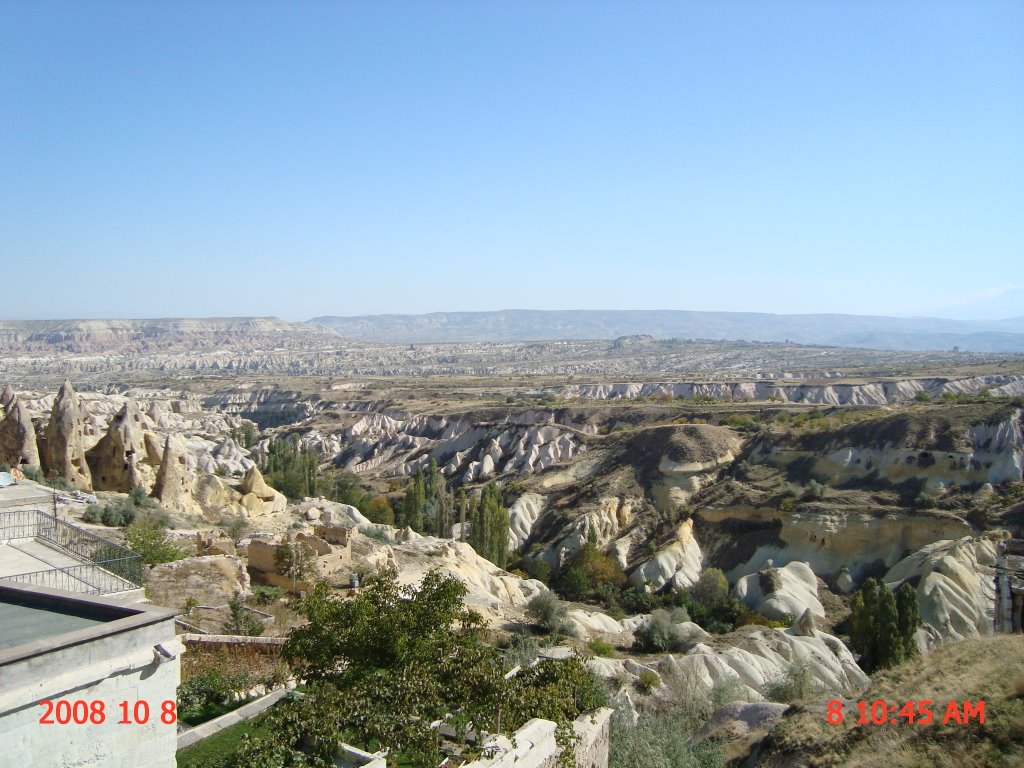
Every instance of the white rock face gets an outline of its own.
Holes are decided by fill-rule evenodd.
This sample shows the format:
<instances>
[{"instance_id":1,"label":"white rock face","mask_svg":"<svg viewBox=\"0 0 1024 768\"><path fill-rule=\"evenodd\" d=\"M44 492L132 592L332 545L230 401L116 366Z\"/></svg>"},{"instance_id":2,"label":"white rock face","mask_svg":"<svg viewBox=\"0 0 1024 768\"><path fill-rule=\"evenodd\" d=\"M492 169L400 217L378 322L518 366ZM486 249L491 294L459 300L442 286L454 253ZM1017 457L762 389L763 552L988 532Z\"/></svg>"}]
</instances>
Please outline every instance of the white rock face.
<instances>
[{"instance_id":1,"label":"white rock face","mask_svg":"<svg viewBox=\"0 0 1024 768\"><path fill-rule=\"evenodd\" d=\"M780 568L767 568L739 579L733 591L733 596L751 608L772 619L782 619L785 614L798 619L808 609L815 616L825 618L825 611L818 598L816 576L808 564L794 561Z\"/></svg>"},{"instance_id":2,"label":"white rock face","mask_svg":"<svg viewBox=\"0 0 1024 768\"><path fill-rule=\"evenodd\" d=\"M439 569L442 573L455 576L468 588L465 605L479 612L491 622L498 623L521 616L522 609L534 596L547 589L542 582L530 579L521 579L508 573L477 554L470 545L446 539L414 535L403 541L398 541L402 533L386 526L375 526L380 530L389 533L395 543L387 544L358 535L353 543L353 553L357 561L372 567L386 566L397 569L399 582L405 584L417 584L431 569Z\"/></svg>"},{"instance_id":3,"label":"white rock face","mask_svg":"<svg viewBox=\"0 0 1024 768\"><path fill-rule=\"evenodd\" d=\"M677 588L687 588L696 583L702 570L701 551L693 534L693 520L686 520L680 525L673 542L655 554L652 558L641 565L630 575L630 581L636 586L646 585L652 590L656 591L670 582Z\"/></svg>"},{"instance_id":4,"label":"white rock face","mask_svg":"<svg viewBox=\"0 0 1024 768\"><path fill-rule=\"evenodd\" d=\"M975 393L986 387L994 394L1011 395L1024 393L1024 376L1006 375L988 375L956 379L929 378L854 384L819 385L771 381L728 383L691 382L675 383L624 383L568 385L545 390L562 399L583 399L614 400L656 396L679 398L708 397L718 399L750 399L765 400L771 397L788 402L829 405L884 405L910 401L921 391L938 398L944 393L961 394ZM828 378L828 372L816 372L813 378Z\"/></svg>"},{"instance_id":5,"label":"white rock face","mask_svg":"<svg viewBox=\"0 0 1024 768\"><path fill-rule=\"evenodd\" d=\"M838 638L816 630L809 636L798 635L789 630L745 626L731 636L737 639L735 646L716 651L706 644L698 644L683 656L669 656L662 666L663 672L670 669L678 674L694 677L709 689L718 681L732 679L749 688L753 700L759 700L766 686L782 677L794 663L806 664L810 675L832 691L852 693L867 687L869 679L859 667L851 653Z\"/></svg>"},{"instance_id":6,"label":"white rock face","mask_svg":"<svg viewBox=\"0 0 1024 768\"><path fill-rule=\"evenodd\" d=\"M508 509L509 515L509 550L518 550L526 541L530 535L533 526L542 514L546 500L544 496L534 493L525 493L513 502Z\"/></svg>"},{"instance_id":7,"label":"white rock face","mask_svg":"<svg viewBox=\"0 0 1024 768\"><path fill-rule=\"evenodd\" d=\"M943 639L955 641L992 633L994 605L993 567L996 559L994 542L986 538L965 538L955 541L940 541L923 548L893 566L883 579L893 589L906 581L915 582L919 600L921 620Z\"/></svg>"}]
</instances>

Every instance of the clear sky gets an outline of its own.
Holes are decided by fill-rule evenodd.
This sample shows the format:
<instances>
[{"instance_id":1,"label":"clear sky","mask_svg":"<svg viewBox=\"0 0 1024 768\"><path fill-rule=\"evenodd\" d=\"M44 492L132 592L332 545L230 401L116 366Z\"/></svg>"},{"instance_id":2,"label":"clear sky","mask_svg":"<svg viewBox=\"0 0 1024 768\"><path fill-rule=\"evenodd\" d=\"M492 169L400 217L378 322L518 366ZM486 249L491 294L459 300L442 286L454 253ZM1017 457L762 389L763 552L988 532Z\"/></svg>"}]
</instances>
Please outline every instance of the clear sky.
<instances>
[{"instance_id":1,"label":"clear sky","mask_svg":"<svg viewBox=\"0 0 1024 768\"><path fill-rule=\"evenodd\" d=\"M502 309L639 308L995 317L1024 313L1024 2L869 2L594 2L65 2L0 1L0 318L274 315L299 321L317 315Z\"/></svg>"}]
</instances>

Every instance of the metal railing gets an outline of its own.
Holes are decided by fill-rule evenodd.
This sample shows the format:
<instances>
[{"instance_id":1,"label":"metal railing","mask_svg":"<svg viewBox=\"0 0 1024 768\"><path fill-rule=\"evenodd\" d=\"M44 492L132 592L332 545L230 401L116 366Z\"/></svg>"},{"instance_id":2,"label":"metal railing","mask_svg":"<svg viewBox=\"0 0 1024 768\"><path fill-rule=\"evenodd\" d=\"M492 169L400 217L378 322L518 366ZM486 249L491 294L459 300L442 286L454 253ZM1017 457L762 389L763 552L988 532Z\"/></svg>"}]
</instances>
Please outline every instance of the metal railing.
<instances>
[{"instance_id":1,"label":"metal railing","mask_svg":"<svg viewBox=\"0 0 1024 768\"><path fill-rule=\"evenodd\" d=\"M137 589L143 582L143 568L140 556L129 549L58 519L52 515L38 510L14 510L0 513L0 542L33 539L84 562L79 565L63 567L4 577L16 581L43 586L53 586L45 581L49 578L68 586L55 586L54 588L103 594Z\"/></svg>"}]
</instances>

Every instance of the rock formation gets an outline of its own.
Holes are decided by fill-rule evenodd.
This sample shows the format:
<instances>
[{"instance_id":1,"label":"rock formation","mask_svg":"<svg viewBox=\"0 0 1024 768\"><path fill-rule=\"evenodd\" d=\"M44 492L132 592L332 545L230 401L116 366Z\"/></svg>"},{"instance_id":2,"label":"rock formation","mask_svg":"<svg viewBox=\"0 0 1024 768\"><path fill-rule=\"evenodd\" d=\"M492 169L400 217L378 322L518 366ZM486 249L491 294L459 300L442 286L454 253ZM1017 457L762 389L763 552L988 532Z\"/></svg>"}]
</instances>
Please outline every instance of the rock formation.
<instances>
[{"instance_id":1,"label":"rock formation","mask_svg":"<svg viewBox=\"0 0 1024 768\"><path fill-rule=\"evenodd\" d=\"M0 423L0 461L13 467L22 466L40 467L40 458L37 445L35 429L28 408L14 395L6 410L6 415Z\"/></svg>"},{"instance_id":2,"label":"rock formation","mask_svg":"<svg viewBox=\"0 0 1024 768\"><path fill-rule=\"evenodd\" d=\"M966 537L956 541L940 541L924 547L893 566L883 579L893 589L905 581L915 585L918 594L922 624L940 639L956 641L991 633L993 628L995 544L991 539Z\"/></svg>"},{"instance_id":3,"label":"rock formation","mask_svg":"<svg viewBox=\"0 0 1024 768\"><path fill-rule=\"evenodd\" d=\"M162 460L158 469L152 494L164 507L187 514L202 514L202 509L193 496L193 489L195 482L194 472L189 469L190 457L180 439L174 436L168 435L162 453Z\"/></svg>"},{"instance_id":4,"label":"rock formation","mask_svg":"<svg viewBox=\"0 0 1024 768\"><path fill-rule=\"evenodd\" d=\"M739 579L733 591L733 596L751 608L772 619L782 619L785 615L796 619L808 611L815 616L824 617L825 612L818 598L816 575L806 563L794 561L780 568L768 567Z\"/></svg>"},{"instance_id":5,"label":"rock formation","mask_svg":"<svg viewBox=\"0 0 1024 768\"><path fill-rule=\"evenodd\" d=\"M150 491L156 476L146 444L142 416L134 401L129 400L113 419L106 434L86 456L95 490L113 491L127 493L138 486Z\"/></svg>"},{"instance_id":6,"label":"rock formation","mask_svg":"<svg viewBox=\"0 0 1024 768\"><path fill-rule=\"evenodd\" d=\"M69 381L65 380L54 402L49 421L45 427L42 454L43 466L48 475L63 477L73 487L80 490L91 490L92 486L91 474L86 457L84 438L84 420L77 394Z\"/></svg>"},{"instance_id":7,"label":"rock formation","mask_svg":"<svg viewBox=\"0 0 1024 768\"><path fill-rule=\"evenodd\" d=\"M0 406L4 409L5 413L9 408L15 397L15 393L13 388L8 382L4 387L0 395Z\"/></svg>"},{"instance_id":8,"label":"rock formation","mask_svg":"<svg viewBox=\"0 0 1024 768\"><path fill-rule=\"evenodd\" d=\"M239 488L241 495L240 503L250 516L281 513L287 509L287 500L285 496L268 485L257 467L252 466L246 473Z\"/></svg>"}]
</instances>

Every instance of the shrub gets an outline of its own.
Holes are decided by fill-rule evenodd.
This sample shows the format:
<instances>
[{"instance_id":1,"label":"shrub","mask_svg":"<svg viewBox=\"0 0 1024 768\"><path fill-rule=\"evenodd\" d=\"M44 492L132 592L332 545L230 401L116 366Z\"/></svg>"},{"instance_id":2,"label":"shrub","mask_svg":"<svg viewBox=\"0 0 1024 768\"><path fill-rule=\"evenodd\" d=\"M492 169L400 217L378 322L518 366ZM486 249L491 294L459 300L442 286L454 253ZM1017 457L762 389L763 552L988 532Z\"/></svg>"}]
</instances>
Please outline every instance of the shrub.
<instances>
[{"instance_id":1,"label":"shrub","mask_svg":"<svg viewBox=\"0 0 1024 768\"><path fill-rule=\"evenodd\" d=\"M812 695L827 694L827 687L813 676L807 662L795 662L789 666L783 674L765 686L764 695L768 700L780 703L796 703Z\"/></svg>"},{"instance_id":2,"label":"shrub","mask_svg":"<svg viewBox=\"0 0 1024 768\"><path fill-rule=\"evenodd\" d=\"M226 634L232 635L261 636L265 630L264 624L255 617L244 604L240 595L235 595L228 604L230 614L228 619L222 626L222 631Z\"/></svg>"},{"instance_id":3,"label":"shrub","mask_svg":"<svg viewBox=\"0 0 1024 768\"><path fill-rule=\"evenodd\" d=\"M617 714L612 718L609 748L609 768L720 768L724 763L721 747L715 742L694 738L700 723L681 722L677 712L671 711L652 715L643 714L635 726L625 714Z\"/></svg>"},{"instance_id":4,"label":"shrub","mask_svg":"<svg viewBox=\"0 0 1024 768\"><path fill-rule=\"evenodd\" d=\"M682 650L686 643L679 629L673 621L672 615L664 609L658 609L653 612L649 620L634 631L634 646L640 649L657 652L674 651Z\"/></svg>"},{"instance_id":5,"label":"shrub","mask_svg":"<svg viewBox=\"0 0 1024 768\"><path fill-rule=\"evenodd\" d=\"M600 638L593 638L588 643L588 648L597 656L607 657L613 655L614 651L614 646Z\"/></svg>"},{"instance_id":6,"label":"shrub","mask_svg":"<svg viewBox=\"0 0 1024 768\"><path fill-rule=\"evenodd\" d=\"M523 668L527 667L538 657L540 646L536 639L528 634L522 633L515 633L509 639L509 643L504 655L505 662L512 667L517 665Z\"/></svg>"},{"instance_id":7,"label":"shrub","mask_svg":"<svg viewBox=\"0 0 1024 768\"><path fill-rule=\"evenodd\" d=\"M63 476L56 476L46 480L44 484L56 490L65 491L71 490L71 486Z\"/></svg>"},{"instance_id":8,"label":"shrub","mask_svg":"<svg viewBox=\"0 0 1024 768\"><path fill-rule=\"evenodd\" d=\"M357 528L358 532L369 538L386 543L394 543L393 539L387 531L375 525L362 525Z\"/></svg>"},{"instance_id":9,"label":"shrub","mask_svg":"<svg viewBox=\"0 0 1024 768\"><path fill-rule=\"evenodd\" d=\"M153 518L139 520L130 524L125 532L125 541L127 546L141 556L143 562L149 564L155 564L175 561L187 556L187 552L169 540L166 525L162 520Z\"/></svg>"},{"instance_id":10,"label":"shrub","mask_svg":"<svg viewBox=\"0 0 1024 768\"><path fill-rule=\"evenodd\" d=\"M825 490L824 486L813 478L808 484L803 494L802 498L805 500L815 500L823 498Z\"/></svg>"},{"instance_id":11,"label":"shrub","mask_svg":"<svg viewBox=\"0 0 1024 768\"><path fill-rule=\"evenodd\" d=\"M29 465L21 466L21 470L26 479L41 483L44 479L42 471L38 466Z\"/></svg>"},{"instance_id":12,"label":"shrub","mask_svg":"<svg viewBox=\"0 0 1024 768\"><path fill-rule=\"evenodd\" d=\"M640 689L646 693L649 693L660 685L660 676L652 670L644 670L640 675L638 679L638 685Z\"/></svg>"},{"instance_id":13,"label":"shrub","mask_svg":"<svg viewBox=\"0 0 1024 768\"><path fill-rule=\"evenodd\" d=\"M717 568L708 568L702 572L696 584L690 589L690 593L695 601L705 607L710 608L719 604L728 599L729 585L723 571Z\"/></svg>"},{"instance_id":14,"label":"shrub","mask_svg":"<svg viewBox=\"0 0 1024 768\"><path fill-rule=\"evenodd\" d=\"M553 592L547 590L537 594L528 604L526 608L526 614L529 619L547 633L557 633L568 634L573 627L567 618L567 608Z\"/></svg>"},{"instance_id":15,"label":"shrub","mask_svg":"<svg viewBox=\"0 0 1024 768\"><path fill-rule=\"evenodd\" d=\"M97 524L102 521L102 516L104 511L102 507L94 504L88 504L83 514L82 519L85 523Z\"/></svg>"},{"instance_id":16,"label":"shrub","mask_svg":"<svg viewBox=\"0 0 1024 768\"><path fill-rule=\"evenodd\" d=\"M520 564L530 578L536 579L546 584L550 583L551 573L551 567L546 561L538 557L529 557L522 560Z\"/></svg>"},{"instance_id":17,"label":"shrub","mask_svg":"<svg viewBox=\"0 0 1024 768\"><path fill-rule=\"evenodd\" d=\"M252 588L254 601L259 605L263 606L268 605L286 596L287 592L283 588L272 586L259 585Z\"/></svg>"},{"instance_id":18,"label":"shrub","mask_svg":"<svg viewBox=\"0 0 1024 768\"><path fill-rule=\"evenodd\" d=\"M554 588L563 596L571 600L581 600L589 594L591 587L589 578L584 570L573 565L559 574L553 582Z\"/></svg>"}]
</instances>

